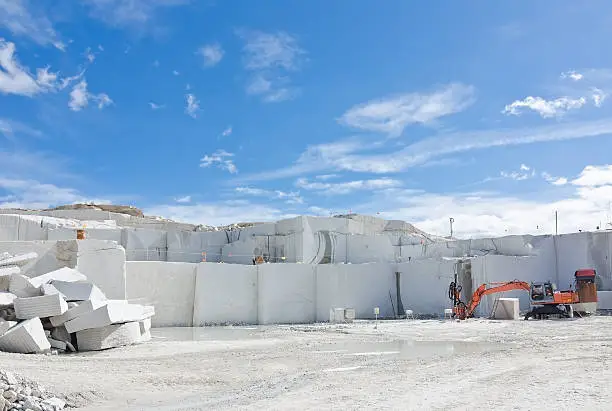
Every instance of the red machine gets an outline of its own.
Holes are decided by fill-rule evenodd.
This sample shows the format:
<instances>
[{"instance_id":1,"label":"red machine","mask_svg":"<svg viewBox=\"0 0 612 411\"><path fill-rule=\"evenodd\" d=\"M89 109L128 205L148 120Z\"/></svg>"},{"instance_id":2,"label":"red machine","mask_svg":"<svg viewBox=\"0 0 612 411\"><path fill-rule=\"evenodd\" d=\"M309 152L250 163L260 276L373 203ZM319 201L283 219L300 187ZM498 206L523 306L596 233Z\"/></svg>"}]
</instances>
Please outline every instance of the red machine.
<instances>
[{"instance_id":1,"label":"red machine","mask_svg":"<svg viewBox=\"0 0 612 411\"><path fill-rule=\"evenodd\" d=\"M449 287L449 297L453 302L453 316L463 320L472 317L483 296L491 294L514 290L524 290L530 293L530 303L532 308L525 316L525 320L532 318L543 318L553 315L569 318L573 312L584 313L588 314L596 311L597 293L595 282L596 272L592 269L582 269L575 272L576 291L568 290L558 291L553 283L549 282L539 283L529 283L516 280L503 283L481 284L473 294L471 299L467 304L460 300L461 286L456 284L456 277Z\"/></svg>"}]
</instances>

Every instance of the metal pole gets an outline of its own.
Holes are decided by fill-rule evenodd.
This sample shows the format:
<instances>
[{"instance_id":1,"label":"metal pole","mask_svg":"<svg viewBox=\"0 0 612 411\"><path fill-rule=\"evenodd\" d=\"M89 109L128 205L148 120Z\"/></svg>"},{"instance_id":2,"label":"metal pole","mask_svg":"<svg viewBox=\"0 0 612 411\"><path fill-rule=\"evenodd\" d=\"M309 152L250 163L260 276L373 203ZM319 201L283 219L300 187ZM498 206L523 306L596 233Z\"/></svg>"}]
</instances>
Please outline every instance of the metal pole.
<instances>
[{"instance_id":1,"label":"metal pole","mask_svg":"<svg viewBox=\"0 0 612 411\"><path fill-rule=\"evenodd\" d=\"M558 211L555 211L555 235L558 235Z\"/></svg>"},{"instance_id":2,"label":"metal pole","mask_svg":"<svg viewBox=\"0 0 612 411\"><path fill-rule=\"evenodd\" d=\"M450 237L452 240L453 234L453 228L454 218L450 217L449 219L450 223Z\"/></svg>"}]
</instances>

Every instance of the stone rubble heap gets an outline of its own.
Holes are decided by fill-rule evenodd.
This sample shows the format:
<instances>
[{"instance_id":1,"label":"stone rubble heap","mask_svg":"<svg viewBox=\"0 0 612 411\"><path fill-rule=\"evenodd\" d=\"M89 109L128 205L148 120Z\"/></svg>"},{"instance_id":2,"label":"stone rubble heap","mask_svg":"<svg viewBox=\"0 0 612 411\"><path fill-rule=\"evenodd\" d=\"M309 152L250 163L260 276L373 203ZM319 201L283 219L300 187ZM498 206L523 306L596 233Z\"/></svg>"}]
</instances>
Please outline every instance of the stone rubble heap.
<instances>
[{"instance_id":1,"label":"stone rubble heap","mask_svg":"<svg viewBox=\"0 0 612 411\"><path fill-rule=\"evenodd\" d=\"M0 370L0 411L17 410L48 411L57 411L66 408L66 402L61 398L50 393L37 383L15 375L11 372Z\"/></svg>"},{"instance_id":2,"label":"stone rubble heap","mask_svg":"<svg viewBox=\"0 0 612 411\"><path fill-rule=\"evenodd\" d=\"M28 354L33 353L51 353L101 350L144 342L150 340L151 317L155 314L154 307L128 303L124 300L108 300L104 294L98 287L87 280L86 276L74 269L66 267L35 277L30 278L21 274L21 268L38 257L35 252L13 256L7 253L0 253L0 351Z\"/></svg>"}]
</instances>

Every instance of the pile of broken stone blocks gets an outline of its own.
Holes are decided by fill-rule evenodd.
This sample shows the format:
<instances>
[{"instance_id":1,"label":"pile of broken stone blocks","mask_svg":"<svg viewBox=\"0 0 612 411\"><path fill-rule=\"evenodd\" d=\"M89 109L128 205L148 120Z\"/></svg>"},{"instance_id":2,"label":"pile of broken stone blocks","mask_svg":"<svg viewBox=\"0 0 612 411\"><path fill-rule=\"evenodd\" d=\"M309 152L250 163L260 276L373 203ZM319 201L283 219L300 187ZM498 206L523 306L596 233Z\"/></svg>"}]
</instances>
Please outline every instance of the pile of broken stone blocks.
<instances>
[{"instance_id":1,"label":"pile of broken stone blocks","mask_svg":"<svg viewBox=\"0 0 612 411\"><path fill-rule=\"evenodd\" d=\"M124 300L108 300L99 288L87 280L86 276L74 269L66 267L35 277L30 278L21 274L21 267L38 256L34 253L13 256L0 254L0 351L19 353L73 352L101 350L144 342L150 340L151 318L154 314L154 307L128 303Z\"/></svg>"}]
</instances>

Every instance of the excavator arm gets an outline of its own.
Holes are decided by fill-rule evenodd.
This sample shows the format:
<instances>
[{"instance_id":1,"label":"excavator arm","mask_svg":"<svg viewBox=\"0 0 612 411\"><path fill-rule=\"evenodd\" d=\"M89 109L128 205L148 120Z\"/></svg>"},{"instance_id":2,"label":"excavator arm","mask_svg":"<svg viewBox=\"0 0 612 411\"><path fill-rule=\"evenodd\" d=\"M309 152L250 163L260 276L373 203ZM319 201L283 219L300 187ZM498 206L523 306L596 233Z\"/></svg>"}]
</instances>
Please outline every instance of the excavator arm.
<instances>
[{"instance_id":1,"label":"excavator arm","mask_svg":"<svg viewBox=\"0 0 612 411\"><path fill-rule=\"evenodd\" d=\"M515 290L524 290L529 292L531 289L530 283L516 280L510 282L500 283L481 284L473 294L471 299L467 305L460 302L460 306L456 307L455 312L461 319L470 318L480 303L483 296L496 293ZM461 307L462 304L465 307Z\"/></svg>"}]
</instances>

